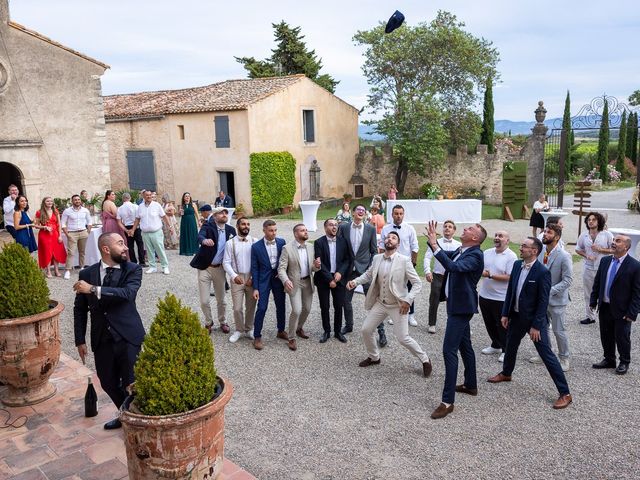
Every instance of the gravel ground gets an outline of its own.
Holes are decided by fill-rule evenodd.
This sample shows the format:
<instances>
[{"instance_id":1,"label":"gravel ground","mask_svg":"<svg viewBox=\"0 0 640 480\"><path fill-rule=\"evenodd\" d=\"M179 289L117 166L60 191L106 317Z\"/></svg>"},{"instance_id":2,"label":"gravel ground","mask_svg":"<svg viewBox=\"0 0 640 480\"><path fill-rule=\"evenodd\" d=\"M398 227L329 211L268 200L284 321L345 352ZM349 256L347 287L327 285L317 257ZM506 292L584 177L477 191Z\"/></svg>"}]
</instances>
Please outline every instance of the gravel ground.
<instances>
[{"instance_id":1,"label":"gravel ground","mask_svg":"<svg viewBox=\"0 0 640 480\"><path fill-rule=\"evenodd\" d=\"M581 282L581 263L576 263L571 293L573 300L567 311L572 354L571 370L566 374L575 402L564 411L554 411L550 406L558 395L544 367L526 362L535 351L530 341L523 341L512 383L491 385L483 381L501 370L496 357L479 354L489 341L480 315L473 317L472 326L480 391L477 397L458 395L454 412L443 420L433 421L428 416L439 403L444 379L442 347L445 308L441 305L437 335L427 334L428 285L416 301L418 325L409 332L426 350L435 365L431 379L423 379L419 362L397 343L388 327L390 346L382 351L382 364L364 369L356 364L367 356L359 333L353 332L344 346L333 338L324 345L317 343L322 331L317 299L305 329L311 333L311 340L299 340L297 353L289 351L285 342L276 338L274 307L268 311L264 331L265 349L258 353L245 338L232 345L218 329L213 334L218 372L232 381L236 392L226 411L226 456L261 479L317 479L532 478L636 478L640 459L637 447L640 413L633 397L640 383L637 363L632 362L628 375L618 377L611 370L595 371L590 365L602 357L597 324L583 326L577 322L584 317ZM199 312L195 271L188 266L189 259L169 251L171 275L145 275L137 304L147 328L155 314L157 298L169 290ZM67 306L61 318L64 351L78 359L73 340L72 282L55 278L48 281L53 295ZM499 228L511 232L514 242L531 232L525 220L513 223L491 220L483 223L491 234ZM640 216L622 212L609 212L609 226L639 228ZM354 298L356 330L365 316L362 294ZM577 218L565 221L565 241L576 241ZM280 233L289 241L294 222L280 221ZM633 356L638 351L639 331L636 325L632 330ZM257 236L261 220L253 219L254 232ZM312 239L321 236L321 230L310 235ZM230 297L227 315L231 324Z\"/></svg>"}]
</instances>

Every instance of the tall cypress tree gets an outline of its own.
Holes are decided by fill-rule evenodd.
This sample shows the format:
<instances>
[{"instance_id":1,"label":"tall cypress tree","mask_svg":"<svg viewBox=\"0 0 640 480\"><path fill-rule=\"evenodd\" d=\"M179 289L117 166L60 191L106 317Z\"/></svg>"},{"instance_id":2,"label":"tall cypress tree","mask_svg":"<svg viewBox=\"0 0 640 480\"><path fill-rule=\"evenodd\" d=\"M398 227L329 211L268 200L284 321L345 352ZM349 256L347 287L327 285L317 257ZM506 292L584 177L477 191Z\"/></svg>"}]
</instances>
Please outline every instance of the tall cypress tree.
<instances>
[{"instance_id":1,"label":"tall cypress tree","mask_svg":"<svg viewBox=\"0 0 640 480\"><path fill-rule=\"evenodd\" d=\"M633 115L632 136L630 158L634 165L637 165L638 153L638 114L636 111Z\"/></svg>"},{"instance_id":2,"label":"tall cypress tree","mask_svg":"<svg viewBox=\"0 0 640 480\"><path fill-rule=\"evenodd\" d=\"M626 109L622 115L620 127L619 131L618 148L616 164L616 169L622 174L624 174L624 164L626 148L627 119L626 118Z\"/></svg>"},{"instance_id":3,"label":"tall cypress tree","mask_svg":"<svg viewBox=\"0 0 640 480\"><path fill-rule=\"evenodd\" d=\"M625 153L626 157L631 158L632 156L632 150L633 132L634 114L635 113L631 112L628 117L627 121L626 142L626 146Z\"/></svg>"},{"instance_id":4,"label":"tall cypress tree","mask_svg":"<svg viewBox=\"0 0 640 480\"><path fill-rule=\"evenodd\" d=\"M609 123L608 102L605 98L599 135L597 155L597 162L600 173L600 177L604 183L608 182L607 168L608 160L609 130Z\"/></svg>"},{"instance_id":5,"label":"tall cypress tree","mask_svg":"<svg viewBox=\"0 0 640 480\"><path fill-rule=\"evenodd\" d=\"M562 126L563 131L566 132L565 169L568 175L572 171L571 150L573 143L573 137L571 127L570 100L570 94L568 90L565 101L563 117Z\"/></svg>"},{"instance_id":6,"label":"tall cypress tree","mask_svg":"<svg viewBox=\"0 0 640 480\"><path fill-rule=\"evenodd\" d=\"M495 127L494 122L494 107L492 89L492 78L488 76L486 83L486 87L484 95L483 118L483 122L480 143L488 146L488 153L495 153L494 136Z\"/></svg>"}]
</instances>

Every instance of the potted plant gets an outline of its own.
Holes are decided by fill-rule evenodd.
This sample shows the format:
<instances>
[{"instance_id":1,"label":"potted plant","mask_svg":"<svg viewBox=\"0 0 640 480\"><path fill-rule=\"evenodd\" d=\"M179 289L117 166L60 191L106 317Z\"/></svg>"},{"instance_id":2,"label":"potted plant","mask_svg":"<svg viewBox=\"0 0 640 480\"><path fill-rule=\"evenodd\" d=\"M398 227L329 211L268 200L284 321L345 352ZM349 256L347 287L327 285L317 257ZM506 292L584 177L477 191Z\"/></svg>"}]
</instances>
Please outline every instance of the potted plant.
<instances>
[{"instance_id":1,"label":"potted plant","mask_svg":"<svg viewBox=\"0 0 640 480\"><path fill-rule=\"evenodd\" d=\"M243 203L241 202L237 204L235 212L237 218L239 218L245 215L246 213L246 209Z\"/></svg>"},{"instance_id":2,"label":"potted plant","mask_svg":"<svg viewBox=\"0 0 640 480\"><path fill-rule=\"evenodd\" d=\"M158 311L135 366L134 400L120 415L124 430L129 476L132 480L164 478L179 479L204 478L217 479L223 468L224 427L224 408L232 396L233 388L230 382L216 375L213 345L205 328L200 325L198 315L168 292L158 303Z\"/></svg>"},{"instance_id":3,"label":"potted plant","mask_svg":"<svg viewBox=\"0 0 640 480\"><path fill-rule=\"evenodd\" d=\"M59 329L59 316L64 307L61 303L49 300L49 289L35 261L24 247L14 242L4 246L0 254L0 381L8 386L0 396L2 403L9 406L24 406L41 402L55 395L56 387L48 381L59 361L61 344Z\"/></svg>"}]
</instances>

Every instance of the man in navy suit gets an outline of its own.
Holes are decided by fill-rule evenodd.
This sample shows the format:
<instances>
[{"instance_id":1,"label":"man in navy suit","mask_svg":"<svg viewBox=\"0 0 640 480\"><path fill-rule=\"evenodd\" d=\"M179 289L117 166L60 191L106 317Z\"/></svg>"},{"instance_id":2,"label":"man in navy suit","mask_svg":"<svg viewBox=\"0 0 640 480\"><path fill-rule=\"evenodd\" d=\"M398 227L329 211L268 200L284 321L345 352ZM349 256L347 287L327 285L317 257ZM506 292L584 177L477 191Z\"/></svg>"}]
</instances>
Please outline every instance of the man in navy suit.
<instances>
[{"instance_id":1,"label":"man in navy suit","mask_svg":"<svg viewBox=\"0 0 640 480\"><path fill-rule=\"evenodd\" d=\"M263 224L264 238L255 242L251 248L251 273L254 290L252 295L257 302L257 308L254 321L254 338L253 345L256 350L263 350L262 334L261 334L265 315L268 308L269 296L272 292L276 307L277 337L287 341L290 340L285 330L285 294L284 287L278 276L278 268L282 249L286 243L284 239L276 237L277 231L276 221L266 220Z\"/></svg>"},{"instance_id":2,"label":"man in navy suit","mask_svg":"<svg viewBox=\"0 0 640 480\"><path fill-rule=\"evenodd\" d=\"M630 340L631 323L636 320L640 307L640 263L628 253L632 243L630 237L623 235L615 235L612 246L614 251L613 255L602 258L596 274L590 298L590 308L594 311L597 305L599 311L600 331L601 342L604 350L604 357L602 361L593 364L593 369L616 368L616 345L618 350L619 362L616 373L620 375L627 373L630 361L631 339Z\"/></svg>"},{"instance_id":3,"label":"man in navy suit","mask_svg":"<svg viewBox=\"0 0 640 480\"><path fill-rule=\"evenodd\" d=\"M134 365L141 347L145 333L135 302L142 278L142 266L127 261L128 248L123 238L117 233L104 233L99 237L98 244L101 256L101 261L81 271L78 280L73 287L76 293L74 305L74 336L79 355L84 364L87 351L85 338L89 311L91 315L91 326L90 330L91 346L95 359L96 370L103 390L107 393L118 409L127 397L126 387L134 382ZM104 429L121 428L121 423L117 418L105 424Z\"/></svg>"},{"instance_id":4,"label":"man in navy suit","mask_svg":"<svg viewBox=\"0 0 640 480\"><path fill-rule=\"evenodd\" d=\"M559 397L553 405L554 410L566 408L572 401L567 381L558 359L553 352L550 346L548 330L549 324L547 313L551 288L551 271L538 261L538 255L544 250L541 241L534 237L527 237L520 246L521 260L515 262L510 278L502 312L501 323L507 330L505 357L502 372L488 379L489 383L497 383L511 381L511 375L514 369L518 348L523 337L528 334L554 382L559 393Z\"/></svg>"},{"instance_id":5,"label":"man in navy suit","mask_svg":"<svg viewBox=\"0 0 640 480\"><path fill-rule=\"evenodd\" d=\"M445 365L445 380L441 403L432 413L431 418L436 419L443 418L453 411L456 391L477 396L477 383L475 354L472 347L470 331L470 321L474 314L478 312L478 303L477 284L484 270L484 257L480 247L487 235L486 230L478 223L465 228L460 238L462 248L449 252L440 248L437 242L437 222L431 220L427 227L428 243L436 258L445 269L441 294L441 302L446 298L448 319L443 344L443 354ZM458 351L460 351L464 367L464 383L456 386L458 366Z\"/></svg>"},{"instance_id":6,"label":"man in navy suit","mask_svg":"<svg viewBox=\"0 0 640 480\"><path fill-rule=\"evenodd\" d=\"M330 311L330 295L333 299L334 315L334 332L336 339L343 343L347 341L341 330L342 326L342 316L346 293L346 283L351 263L349 249L347 242L343 237L337 237L338 223L333 219L329 219L324 222L325 235L314 242L314 258L320 258L321 268L314 276L314 283L317 287L323 328L324 332L319 343L324 343L329 339L331 334Z\"/></svg>"}]
</instances>

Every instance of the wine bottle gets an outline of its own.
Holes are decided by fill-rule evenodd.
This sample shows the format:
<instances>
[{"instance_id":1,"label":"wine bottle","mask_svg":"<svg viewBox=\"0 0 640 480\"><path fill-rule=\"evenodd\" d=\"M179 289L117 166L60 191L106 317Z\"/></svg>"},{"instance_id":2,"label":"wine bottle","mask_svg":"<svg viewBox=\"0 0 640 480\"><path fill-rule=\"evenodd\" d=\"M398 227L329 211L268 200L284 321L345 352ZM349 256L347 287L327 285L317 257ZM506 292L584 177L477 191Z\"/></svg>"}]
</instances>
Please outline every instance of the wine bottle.
<instances>
[{"instance_id":1,"label":"wine bottle","mask_svg":"<svg viewBox=\"0 0 640 480\"><path fill-rule=\"evenodd\" d=\"M85 395L84 399L85 409L85 417L93 417L98 414L97 401L97 394L95 389L92 383L92 378L88 376L88 384Z\"/></svg>"}]
</instances>

